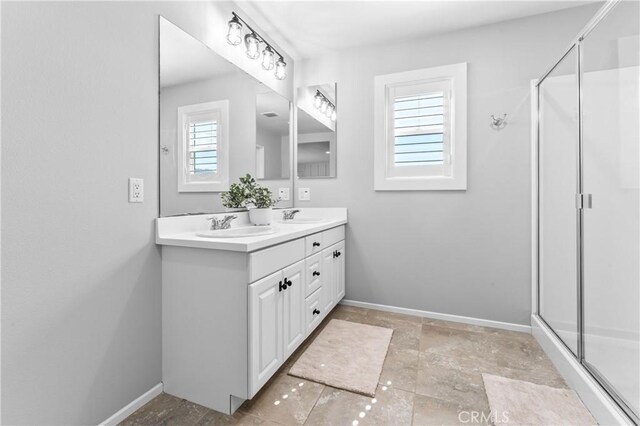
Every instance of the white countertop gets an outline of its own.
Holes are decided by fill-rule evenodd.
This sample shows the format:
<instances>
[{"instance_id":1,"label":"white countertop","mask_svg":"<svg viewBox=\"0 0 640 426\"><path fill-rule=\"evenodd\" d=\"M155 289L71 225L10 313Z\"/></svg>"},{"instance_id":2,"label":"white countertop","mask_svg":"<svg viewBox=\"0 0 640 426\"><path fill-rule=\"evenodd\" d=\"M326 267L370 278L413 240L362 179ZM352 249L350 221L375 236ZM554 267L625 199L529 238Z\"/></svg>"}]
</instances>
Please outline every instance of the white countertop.
<instances>
[{"instance_id":1,"label":"white countertop","mask_svg":"<svg viewBox=\"0 0 640 426\"><path fill-rule=\"evenodd\" d=\"M320 218L323 222L303 224L281 223L282 215L282 210L273 210L274 220L270 225L278 230L272 234L252 237L222 238L199 237L195 234L209 230L210 224L207 218L229 214L233 214L239 217L231 222L231 228L252 226L249 221L247 212L193 215L161 218L156 219L156 244L164 245L243 252L251 252L309 235L347 223L347 208L300 208L296 218Z\"/></svg>"}]
</instances>

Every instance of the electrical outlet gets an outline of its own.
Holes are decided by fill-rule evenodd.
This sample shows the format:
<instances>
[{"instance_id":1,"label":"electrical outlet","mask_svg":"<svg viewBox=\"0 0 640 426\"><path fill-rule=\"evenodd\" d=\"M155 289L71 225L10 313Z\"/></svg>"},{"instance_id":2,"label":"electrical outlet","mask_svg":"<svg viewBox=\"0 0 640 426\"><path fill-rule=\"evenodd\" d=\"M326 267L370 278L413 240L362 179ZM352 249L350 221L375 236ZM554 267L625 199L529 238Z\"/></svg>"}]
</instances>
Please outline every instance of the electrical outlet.
<instances>
[{"instance_id":1,"label":"electrical outlet","mask_svg":"<svg viewBox=\"0 0 640 426\"><path fill-rule=\"evenodd\" d=\"M279 199L282 201L289 201L290 199L290 191L288 187L284 187L286 188L279 188L278 192L279 196Z\"/></svg>"},{"instance_id":2,"label":"electrical outlet","mask_svg":"<svg viewBox=\"0 0 640 426\"><path fill-rule=\"evenodd\" d=\"M303 201L307 201L311 200L310 192L310 188L299 188L298 196L298 200Z\"/></svg>"},{"instance_id":3,"label":"electrical outlet","mask_svg":"<svg viewBox=\"0 0 640 426\"><path fill-rule=\"evenodd\" d=\"M144 200L144 180L141 178L129 178L128 183L129 181L129 203L142 203Z\"/></svg>"}]
</instances>

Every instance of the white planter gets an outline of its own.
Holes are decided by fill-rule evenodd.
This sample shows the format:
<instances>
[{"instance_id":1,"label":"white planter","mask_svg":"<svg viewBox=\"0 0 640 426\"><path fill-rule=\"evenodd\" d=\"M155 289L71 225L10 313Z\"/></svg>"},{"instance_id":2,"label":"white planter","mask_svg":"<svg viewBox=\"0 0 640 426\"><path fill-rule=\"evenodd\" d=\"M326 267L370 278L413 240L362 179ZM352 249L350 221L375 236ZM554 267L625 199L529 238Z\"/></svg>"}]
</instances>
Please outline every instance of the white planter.
<instances>
[{"instance_id":1,"label":"white planter","mask_svg":"<svg viewBox=\"0 0 640 426\"><path fill-rule=\"evenodd\" d=\"M272 208L270 207L268 208L254 208L249 210L249 217L251 222L255 225L270 225L272 218Z\"/></svg>"}]
</instances>

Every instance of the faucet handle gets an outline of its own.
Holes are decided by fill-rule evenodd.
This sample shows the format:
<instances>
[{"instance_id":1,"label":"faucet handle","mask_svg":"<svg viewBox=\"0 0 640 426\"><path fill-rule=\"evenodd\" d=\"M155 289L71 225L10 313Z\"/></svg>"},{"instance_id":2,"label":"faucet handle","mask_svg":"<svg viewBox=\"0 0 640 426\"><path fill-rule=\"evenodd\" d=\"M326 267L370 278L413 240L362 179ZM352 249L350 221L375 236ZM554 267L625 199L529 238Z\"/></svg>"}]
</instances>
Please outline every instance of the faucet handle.
<instances>
[{"instance_id":1,"label":"faucet handle","mask_svg":"<svg viewBox=\"0 0 640 426\"><path fill-rule=\"evenodd\" d=\"M293 210L283 210L283 220L290 220L294 219L295 214L300 212L300 210L299 209L295 209Z\"/></svg>"}]
</instances>

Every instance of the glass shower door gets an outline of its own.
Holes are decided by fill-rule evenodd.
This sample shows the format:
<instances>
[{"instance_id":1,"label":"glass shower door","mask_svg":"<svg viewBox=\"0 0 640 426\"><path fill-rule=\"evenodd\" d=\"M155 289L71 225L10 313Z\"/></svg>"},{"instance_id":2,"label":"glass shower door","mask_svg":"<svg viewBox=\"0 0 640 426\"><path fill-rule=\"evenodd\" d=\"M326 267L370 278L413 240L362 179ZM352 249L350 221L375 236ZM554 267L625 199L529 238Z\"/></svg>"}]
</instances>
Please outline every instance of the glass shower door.
<instances>
[{"instance_id":1,"label":"glass shower door","mask_svg":"<svg viewBox=\"0 0 640 426\"><path fill-rule=\"evenodd\" d=\"M639 157L639 101L638 20L629 18L640 14L638 2L620 2L582 42L583 170L583 191L593 196L592 208L583 210L583 282L584 306L583 310L584 332L583 338L584 364L619 400L628 413L638 421L640 394L638 379L640 375L640 324L638 302L640 298L640 210L638 161Z\"/></svg>"},{"instance_id":2,"label":"glass shower door","mask_svg":"<svg viewBox=\"0 0 640 426\"><path fill-rule=\"evenodd\" d=\"M578 303L577 246L578 226L576 205L577 181L578 125L577 68L577 50L575 45L539 84L538 98L539 110L538 144L539 154L539 261L538 314L576 355L578 351Z\"/></svg>"}]
</instances>

